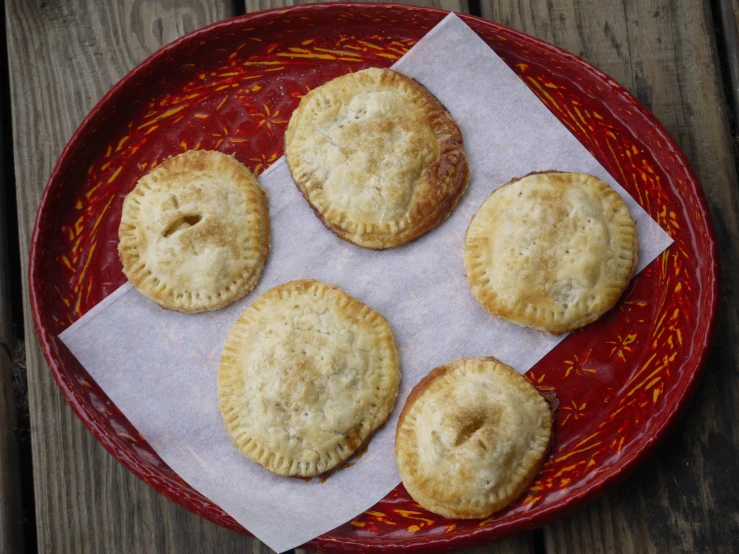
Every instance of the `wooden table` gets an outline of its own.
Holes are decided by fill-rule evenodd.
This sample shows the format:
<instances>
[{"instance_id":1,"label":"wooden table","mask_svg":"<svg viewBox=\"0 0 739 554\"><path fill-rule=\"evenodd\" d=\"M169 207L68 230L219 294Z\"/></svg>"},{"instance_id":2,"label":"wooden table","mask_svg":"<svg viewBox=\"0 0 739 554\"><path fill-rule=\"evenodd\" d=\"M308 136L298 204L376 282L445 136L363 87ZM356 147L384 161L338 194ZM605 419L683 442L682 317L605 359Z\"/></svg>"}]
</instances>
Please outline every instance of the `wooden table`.
<instances>
[{"instance_id":1,"label":"wooden table","mask_svg":"<svg viewBox=\"0 0 739 554\"><path fill-rule=\"evenodd\" d=\"M39 349L28 305L26 276L30 238L40 197L55 162L73 131L101 96L128 71L161 46L198 27L237 14L297 3L285 0L7 0L4 10L7 51L0 56L0 112L2 129L0 205L0 553L96 553L271 552L259 541L225 530L178 507L133 476L96 442L62 399ZM634 475L589 506L542 529L474 551L503 553L734 552L739 548L739 317L736 287L739 282L739 212L735 144L739 97L739 0L480 0L418 0L411 2L480 15L541 38L580 55L627 87L664 123L689 158L706 192L722 254L722 305L712 354L694 401L657 452ZM25 352L15 349L25 336ZM30 420L30 442L23 423Z\"/></svg>"}]
</instances>

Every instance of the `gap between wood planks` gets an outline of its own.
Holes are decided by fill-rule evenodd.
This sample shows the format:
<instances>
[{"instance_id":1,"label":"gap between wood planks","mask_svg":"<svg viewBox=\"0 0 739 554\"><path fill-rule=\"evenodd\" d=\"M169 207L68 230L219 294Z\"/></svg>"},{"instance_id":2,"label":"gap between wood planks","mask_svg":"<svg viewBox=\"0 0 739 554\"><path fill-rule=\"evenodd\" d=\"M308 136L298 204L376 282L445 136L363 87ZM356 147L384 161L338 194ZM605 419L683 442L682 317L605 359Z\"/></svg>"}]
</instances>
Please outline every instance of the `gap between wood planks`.
<instances>
[{"instance_id":1,"label":"gap between wood planks","mask_svg":"<svg viewBox=\"0 0 739 554\"><path fill-rule=\"evenodd\" d=\"M21 265L20 258L11 112L9 69L5 23L5 2L0 5L0 111L0 185L4 190L0 192L0 254L0 264L6 264L0 270L0 279L7 281L0 284L0 345L6 360L0 360L0 389L7 388L1 400L5 405L0 407L3 420L0 424L8 426L2 447L8 451L2 453L2 463L17 473L6 480L0 495L0 501L16 504L6 507L5 518L0 524L9 524L7 528L0 530L0 548L7 548L14 554L32 553L37 551L36 538L35 513L29 415L25 361Z\"/></svg>"},{"instance_id":2,"label":"gap between wood planks","mask_svg":"<svg viewBox=\"0 0 739 554\"><path fill-rule=\"evenodd\" d=\"M713 17L721 75L729 114L735 162L739 169L739 34L737 23L739 15L735 10L739 7L739 3L735 0L711 0L711 9Z\"/></svg>"}]
</instances>

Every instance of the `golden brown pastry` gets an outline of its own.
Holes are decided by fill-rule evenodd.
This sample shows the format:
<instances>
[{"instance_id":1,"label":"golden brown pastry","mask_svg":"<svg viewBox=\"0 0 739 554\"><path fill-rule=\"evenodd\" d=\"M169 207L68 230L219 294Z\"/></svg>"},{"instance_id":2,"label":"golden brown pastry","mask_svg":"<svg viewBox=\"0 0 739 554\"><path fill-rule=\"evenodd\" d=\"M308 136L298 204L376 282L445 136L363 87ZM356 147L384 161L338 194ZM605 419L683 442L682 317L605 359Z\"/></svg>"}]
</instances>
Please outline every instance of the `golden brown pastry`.
<instances>
[{"instance_id":1,"label":"golden brown pastry","mask_svg":"<svg viewBox=\"0 0 739 554\"><path fill-rule=\"evenodd\" d=\"M552 416L548 403L527 380L512 369L492 358L462 358L435 369L412 390L401 413L396 433L396 459L403 483L412 498L427 510L449 518L485 518L517 499L529 486L541 469L549 447L552 431Z\"/></svg>"},{"instance_id":2,"label":"golden brown pastry","mask_svg":"<svg viewBox=\"0 0 739 554\"><path fill-rule=\"evenodd\" d=\"M301 192L327 228L343 239L365 248L384 249L406 244L431 230L451 214L467 186L469 171L463 148L462 134L449 113L425 88L409 77L389 69L372 68L339 77L309 92L292 115L285 137L286 158L293 178Z\"/></svg>"},{"instance_id":3,"label":"golden brown pastry","mask_svg":"<svg viewBox=\"0 0 739 554\"><path fill-rule=\"evenodd\" d=\"M605 183L596 177L577 173L545 172L532 174L512 181L494 191L483 203L472 219L467 231L464 260L470 285L476 298L490 313L520 325L557 334L580 328L596 320L613 307L629 283L637 267L639 244L635 225L622 198Z\"/></svg>"},{"instance_id":4,"label":"golden brown pastry","mask_svg":"<svg viewBox=\"0 0 739 554\"><path fill-rule=\"evenodd\" d=\"M233 327L225 343L218 378L219 407L229 435L243 454L278 475L312 477L329 471L351 456L385 422L393 407L397 395L400 377L399 358L392 329L381 315L339 289L314 280L292 281L274 288L257 299L242 315Z\"/></svg>"},{"instance_id":5,"label":"golden brown pastry","mask_svg":"<svg viewBox=\"0 0 739 554\"><path fill-rule=\"evenodd\" d=\"M262 272L269 250L269 219L266 196L250 171L233 157L214 151L189 151L169 159L140 179L124 202L119 232L119 255L125 275L136 288L164 308L191 313L219 309L242 297L254 288Z\"/></svg>"}]
</instances>

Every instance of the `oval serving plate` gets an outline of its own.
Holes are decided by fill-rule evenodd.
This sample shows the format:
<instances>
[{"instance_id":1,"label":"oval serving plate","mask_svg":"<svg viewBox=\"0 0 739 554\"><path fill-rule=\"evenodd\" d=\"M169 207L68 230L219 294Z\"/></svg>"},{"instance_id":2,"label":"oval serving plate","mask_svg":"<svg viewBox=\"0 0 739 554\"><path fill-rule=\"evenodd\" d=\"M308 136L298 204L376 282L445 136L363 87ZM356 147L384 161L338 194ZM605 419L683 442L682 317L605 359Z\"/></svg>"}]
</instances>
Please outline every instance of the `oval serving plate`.
<instances>
[{"instance_id":1,"label":"oval serving plate","mask_svg":"<svg viewBox=\"0 0 739 554\"><path fill-rule=\"evenodd\" d=\"M318 4L250 14L198 30L155 53L118 83L89 114L63 151L42 198L32 242L29 277L34 320L45 356L59 387L81 420L113 456L162 494L190 510L228 528L245 532L232 518L181 480L155 453L57 338L59 333L125 282L117 255L117 232L123 198L141 176L167 157L192 148L215 149L234 154L258 174L282 155L284 130L291 113L307 90L341 74L371 66L390 66L447 14L440 10L408 6L353 4ZM484 19L461 15L673 238L675 243L636 278L616 309L598 322L571 335L526 375L543 392L555 392L559 401L552 454L529 493L507 509L484 521L449 521L429 513L413 503L401 484L370 510L308 544L306 548L349 552L416 550L426 552L468 547L538 526L591 499L647 455L687 401L695 385L711 339L717 299L717 251L702 191L683 154L656 119L618 84L582 60L558 48Z\"/></svg>"}]
</instances>

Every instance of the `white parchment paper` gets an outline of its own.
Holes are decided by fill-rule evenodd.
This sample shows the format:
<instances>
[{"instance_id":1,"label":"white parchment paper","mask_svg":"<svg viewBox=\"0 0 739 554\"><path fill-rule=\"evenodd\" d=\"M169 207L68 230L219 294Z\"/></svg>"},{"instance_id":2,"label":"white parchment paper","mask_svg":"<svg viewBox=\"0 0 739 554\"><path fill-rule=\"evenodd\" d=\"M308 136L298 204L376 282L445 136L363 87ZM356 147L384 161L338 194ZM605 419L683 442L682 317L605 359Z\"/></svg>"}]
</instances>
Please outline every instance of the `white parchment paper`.
<instances>
[{"instance_id":1,"label":"white parchment paper","mask_svg":"<svg viewBox=\"0 0 739 554\"><path fill-rule=\"evenodd\" d=\"M450 14L394 66L426 86L450 111L462 128L473 178L458 208L446 222L411 245L384 252L367 251L342 241L324 228L294 186L283 158L278 161L259 178L269 194L273 249L258 287L242 301L215 313L188 315L162 310L126 283L60 335L64 343L167 464L186 481L278 552L295 547L344 523L382 499L399 481L392 447L398 414L410 389L432 368L462 356L494 356L524 373L563 339L513 326L487 314L473 298L465 276L462 258L465 232L471 217L493 188L532 171L553 169L595 174L621 193L636 221L641 245L639 271L671 244L671 240L507 66L464 22ZM233 322L256 297L276 285L307 276L335 284L383 314L394 328L401 353L403 380L395 410L387 425L371 440L367 453L349 468L336 473L323 483L278 477L246 459L231 445L217 408L216 377L222 346Z\"/></svg>"}]
</instances>

